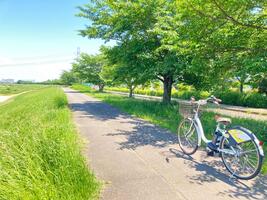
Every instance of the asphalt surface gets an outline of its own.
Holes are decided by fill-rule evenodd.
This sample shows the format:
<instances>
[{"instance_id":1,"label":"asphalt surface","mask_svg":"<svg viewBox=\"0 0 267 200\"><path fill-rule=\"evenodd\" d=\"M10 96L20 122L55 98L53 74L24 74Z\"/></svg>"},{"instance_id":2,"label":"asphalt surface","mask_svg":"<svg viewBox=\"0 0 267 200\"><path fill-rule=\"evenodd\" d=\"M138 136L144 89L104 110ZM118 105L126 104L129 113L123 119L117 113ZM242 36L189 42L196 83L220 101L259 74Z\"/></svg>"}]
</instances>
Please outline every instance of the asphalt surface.
<instances>
[{"instance_id":1,"label":"asphalt surface","mask_svg":"<svg viewBox=\"0 0 267 200\"><path fill-rule=\"evenodd\" d=\"M205 151L199 151L191 157L184 155L179 149L175 135L169 132L143 120L132 117L111 106L96 99L69 89L64 89L69 101L75 123L82 137L86 142L86 147L84 153L91 168L98 178L105 183L101 195L101 199L106 200L182 200L198 200L217 199L221 200L232 199L242 199L246 200L259 199L267 199L267 177L259 177L251 181L234 181L230 179L219 158L207 157Z\"/></svg>"}]
</instances>

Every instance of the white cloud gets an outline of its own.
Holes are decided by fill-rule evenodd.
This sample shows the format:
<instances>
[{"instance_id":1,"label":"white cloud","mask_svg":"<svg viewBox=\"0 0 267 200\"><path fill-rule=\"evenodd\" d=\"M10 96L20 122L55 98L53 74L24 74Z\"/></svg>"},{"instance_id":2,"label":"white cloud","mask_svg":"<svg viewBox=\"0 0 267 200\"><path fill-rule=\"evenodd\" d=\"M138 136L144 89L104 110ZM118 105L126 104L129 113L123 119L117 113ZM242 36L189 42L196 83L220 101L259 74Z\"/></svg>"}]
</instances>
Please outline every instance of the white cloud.
<instances>
[{"instance_id":1,"label":"white cloud","mask_svg":"<svg viewBox=\"0 0 267 200\"><path fill-rule=\"evenodd\" d=\"M11 59L6 57L1 57L0 55L0 65L8 65L12 64L12 60Z\"/></svg>"},{"instance_id":2,"label":"white cloud","mask_svg":"<svg viewBox=\"0 0 267 200\"><path fill-rule=\"evenodd\" d=\"M20 63L20 65L16 65L16 63L9 62L5 61L6 64L10 64L9 65L0 67L0 79L7 79L9 78L17 80L27 80L44 81L50 79L58 79L63 70L67 70L71 69L71 60L66 60L68 61L49 62L29 63L30 64L23 63L25 64Z\"/></svg>"}]
</instances>

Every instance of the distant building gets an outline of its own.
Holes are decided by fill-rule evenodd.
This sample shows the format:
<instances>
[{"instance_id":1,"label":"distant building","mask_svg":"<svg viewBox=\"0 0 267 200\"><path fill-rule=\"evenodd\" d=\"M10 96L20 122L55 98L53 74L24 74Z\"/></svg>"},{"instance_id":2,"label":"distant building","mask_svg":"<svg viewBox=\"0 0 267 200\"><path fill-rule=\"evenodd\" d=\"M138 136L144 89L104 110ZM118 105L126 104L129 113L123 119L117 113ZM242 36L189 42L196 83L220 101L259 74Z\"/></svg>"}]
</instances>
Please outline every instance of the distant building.
<instances>
[{"instance_id":1,"label":"distant building","mask_svg":"<svg viewBox=\"0 0 267 200\"><path fill-rule=\"evenodd\" d=\"M20 84L30 84L35 83L35 80L18 80L17 83Z\"/></svg>"},{"instance_id":2,"label":"distant building","mask_svg":"<svg viewBox=\"0 0 267 200\"><path fill-rule=\"evenodd\" d=\"M0 84L14 84L15 82L15 80L13 79L2 79L1 81L0 79Z\"/></svg>"}]
</instances>

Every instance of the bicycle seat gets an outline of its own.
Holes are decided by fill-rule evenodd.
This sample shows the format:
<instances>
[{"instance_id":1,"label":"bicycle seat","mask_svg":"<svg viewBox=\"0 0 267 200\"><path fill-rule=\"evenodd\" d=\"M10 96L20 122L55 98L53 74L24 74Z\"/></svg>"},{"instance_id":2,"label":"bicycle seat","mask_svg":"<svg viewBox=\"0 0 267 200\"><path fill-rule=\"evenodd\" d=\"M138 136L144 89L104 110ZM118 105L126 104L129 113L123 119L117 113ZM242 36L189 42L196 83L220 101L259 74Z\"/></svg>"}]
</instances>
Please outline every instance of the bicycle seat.
<instances>
[{"instance_id":1,"label":"bicycle seat","mask_svg":"<svg viewBox=\"0 0 267 200\"><path fill-rule=\"evenodd\" d=\"M218 123L223 123L221 124L227 125L231 124L231 120L232 119L223 117L219 117L217 118L216 119L217 124Z\"/></svg>"}]
</instances>

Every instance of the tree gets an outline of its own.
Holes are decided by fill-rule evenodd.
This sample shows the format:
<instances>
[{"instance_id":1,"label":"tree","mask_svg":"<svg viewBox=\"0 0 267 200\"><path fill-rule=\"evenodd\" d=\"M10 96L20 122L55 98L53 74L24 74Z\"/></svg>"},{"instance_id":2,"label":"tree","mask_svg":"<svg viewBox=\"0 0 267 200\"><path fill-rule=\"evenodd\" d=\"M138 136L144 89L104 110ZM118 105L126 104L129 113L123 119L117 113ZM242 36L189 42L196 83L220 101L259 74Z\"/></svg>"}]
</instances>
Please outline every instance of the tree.
<instances>
[{"instance_id":1,"label":"tree","mask_svg":"<svg viewBox=\"0 0 267 200\"><path fill-rule=\"evenodd\" d=\"M61 83L65 85L72 85L72 84L77 82L77 78L74 72L72 71L68 71L64 70L61 75L60 80Z\"/></svg>"},{"instance_id":2,"label":"tree","mask_svg":"<svg viewBox=\"0 0 267 200\"><path fill-rule=\"evenodd\" d=\"M242 93L244 83L250 78L255 75L260 71L267 71L266 66L267 48L267 28L266 1L262 0L246 0L242 1L238 0L231 0L227 1L221 0L213 0L209 1L203 0L182 0L177 3L177 8L180 12L180 21L183 21L183 25L180 29L180 31L188 34L180 34L185 40L187 39L191 45L195 46L194 54L196 55L194 59L200 55L204 58L203 62L212 63L214 72L222 70L219 77L228 76L230 70L240 83L240 90ZM209 77L214 77L212 71L203 70L209 73Z\"/></svg>"},{"instance_id":3,"label":"tree","mask_svg":"<svg viewBox=\"0 0 267 200\"><path fill-rule=\"evenodd\" d=\"M133 95L135 89L138 85L143 84L152 77L148 77L148 73L143 72L141 67L139 67L143 64L139 62L140 60L135 57L136 53L130 51L133 49L128 46L124 45L119 45L121 46L116 46L112 48L102 48L102 51L105 55L109 63L108 68L107 66L103 72L103 74L114 84L122 84L126 85L129 90L129 97L131 98Z\"/></svg>"},{"instance_id":4,"label":"tree","mask_svg":"<svg viewBox=\"0 0 267 200\"><path fill-rule=\"evenodd\" d=\"M169 103L171 99L171 91L173 83L177 82L182 76L184 69L187 65L187 57L188 51L184 52L180 44L179 36L177 33L177 27L179 27L179 21L176 21L175 14L176 16L176 1L160 0L149 0L127 1L122 0L116 1L102 0L100 1L92 0L90 4L80 7L80 12L79 16L90 20L92 23L83 30L80 31L81 35L90 38L100 38L107 41L111 40L115 40L117 43L116 47L129 50L124 52L128 58L133 57L139 65L124 65L130 68L137 68L140 73L145 74L153 79L157 79L163 82L164 87L163 102Z\"/></svg>"},{"instance_id":5,"label":"tree","mask_svg":"<svg viewBox=\"0 0 267 200\"><path fill-rule=\"evenodd\" d=\"M261 93L265 93L263 94L267 95L267 78L263 78L260 82L259 87L259 92Z\"/></svg>"},{"instance_id":6,"label":"tree","mask_svg":"<svg viewBox=\"0 0 267 200\"><path fill-rule=\"evenodd\" d=\"M224 82L233 77L227 77L230 73L240 80L240 91L243 91L243 85L246 79L244 76L258 77L253 73L260 71L266 72L267 41L266 6L266 0L231 0L227 1L221 0L182 0L178 1L160 0L144 0L128 1L120 0L116 1L102 0L92 0L90 4L80 7L80 12L79 16L90 20L90 25L80 32L82 36L90 38L100 38L106 41L115 40L117 45L113 48L119 48L124 49L122 58L131 58L135 60L138 65L124 64L123 66L129 69L135 68L134 72L141 74L146 74L150 80L157 79L163 82L164 87L163 102L170 102L172 85L180 81L193 85L198 89L215 89L220 84L223 88ZM245 57L245 63L241 60ZM247 69L252 70L252 74Z\"/></svg>"},{"instance_id":7,"label":"tree","mask_svg":"<svg viewBox=\"0 0 267 200\"><path fill-rule=\"evenodd\" d=\"M102 54L98 55L89 55L85 53L82 53L78 59L73 64L73 70L81 80L85 82L94 84L98 86L99 87L99 91L103 91L105 85L105 81L103 77L101 75L101 70L102 72L104 65L105 67L105 59Z\"/></svg>"}]
</instances>

